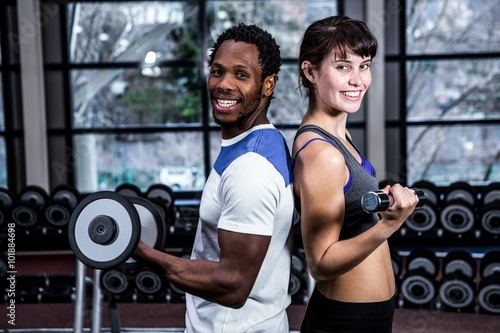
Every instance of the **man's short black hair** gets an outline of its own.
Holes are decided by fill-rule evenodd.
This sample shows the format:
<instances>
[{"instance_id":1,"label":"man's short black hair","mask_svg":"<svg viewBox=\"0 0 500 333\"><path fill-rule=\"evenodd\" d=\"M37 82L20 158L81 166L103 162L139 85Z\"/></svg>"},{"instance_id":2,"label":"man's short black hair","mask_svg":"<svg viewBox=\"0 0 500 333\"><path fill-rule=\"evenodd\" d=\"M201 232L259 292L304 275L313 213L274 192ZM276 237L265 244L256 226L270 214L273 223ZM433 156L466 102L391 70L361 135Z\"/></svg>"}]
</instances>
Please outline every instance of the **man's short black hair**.
<instances>
[{"instance_id":1,"label":"man's short black hair","mask_svg":"<svg viewBox=\"0 0 500 333\"><path fill-rule=\"evenodd\" d=\"M246 25L241 23L236 26L231 27L220 35L215 42L210 56L209 63L211 65L217 51L222 43L228 40L233 40L237 42L244 42L250 44L256 45L259 53L258 59L262 69L262 81L271 74L278 74L282 62L280 54L280 49L272 35L266 31L255 25Z\"/></svg>"}]
</instances>

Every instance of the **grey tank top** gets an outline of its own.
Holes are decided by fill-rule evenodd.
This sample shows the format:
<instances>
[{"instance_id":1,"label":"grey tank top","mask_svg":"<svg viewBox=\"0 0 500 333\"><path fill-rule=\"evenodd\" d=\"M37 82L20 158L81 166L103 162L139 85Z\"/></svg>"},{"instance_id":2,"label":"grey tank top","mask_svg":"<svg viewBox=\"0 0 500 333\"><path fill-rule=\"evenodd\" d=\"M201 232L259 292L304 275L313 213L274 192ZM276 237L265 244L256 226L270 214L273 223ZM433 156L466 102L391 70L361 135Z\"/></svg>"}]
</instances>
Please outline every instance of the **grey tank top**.
<instances>
[{"instance_id":1,"label":"grey tank top","mask_svg":"<svg viewBox=\"0 0 500 333\"><path fill-rule=\"evenodd\" d=\"M313 141L318 140L326 141L339 150L345 158L346 164L350 172L348 184L344 186L345 204L345 212L343 224L339 238L339 240L352 238L360 234L374 226L380 219L377 214L369 214L364 211L361 206L361 198L366 192L379 190L379 186L374 168L357 149L349 138L347 139L356 149L362 160L361 164L357 161L339 139L329 133L320 127L315 125L306 125L298 130L295 136L295 139L304 132L311 131L321 136L326 140L315 138L309 141L299 149L292 159L292 168L294 167L296 159L301 150ZM300 198L296 198L296 208L300 213Z\"/></svg>"}]
</instances>

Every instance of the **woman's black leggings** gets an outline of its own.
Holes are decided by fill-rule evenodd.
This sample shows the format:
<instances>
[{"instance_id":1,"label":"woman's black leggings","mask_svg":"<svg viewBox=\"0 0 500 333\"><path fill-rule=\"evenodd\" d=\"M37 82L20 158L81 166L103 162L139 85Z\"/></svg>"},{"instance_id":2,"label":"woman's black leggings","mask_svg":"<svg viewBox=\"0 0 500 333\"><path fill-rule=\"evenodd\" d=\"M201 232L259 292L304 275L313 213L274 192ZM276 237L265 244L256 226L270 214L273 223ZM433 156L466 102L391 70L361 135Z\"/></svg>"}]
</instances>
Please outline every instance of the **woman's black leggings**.
<instances>
[{"instance_id":1,"label":"woman's black leggings","mask_svg":"<svg viewBox=\"0 0 500 333\"><path fill-rule=\"evenodd\" d=\"M395 296L388 301L368 303L351 303L332 300L325 297L315 288L309 302L301 328L301 333L387 333L391 333L395 303Z\"/></svg>"}]
</instances>

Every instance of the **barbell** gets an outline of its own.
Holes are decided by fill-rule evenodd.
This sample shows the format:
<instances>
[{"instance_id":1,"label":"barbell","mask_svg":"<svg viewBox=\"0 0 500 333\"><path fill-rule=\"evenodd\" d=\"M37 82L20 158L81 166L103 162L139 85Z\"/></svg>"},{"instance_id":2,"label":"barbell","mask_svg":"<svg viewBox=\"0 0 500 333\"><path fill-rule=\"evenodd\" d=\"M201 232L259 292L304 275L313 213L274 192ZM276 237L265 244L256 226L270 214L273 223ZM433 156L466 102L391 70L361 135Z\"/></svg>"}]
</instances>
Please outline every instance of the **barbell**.
<instances>
[{"instance_id":1,"label":"barbell","mask_svg":"<svg viewBox=\"0 0 500 333\"><path fill-rule=\"evenodd\" d=\"M78 259L87 266L96 269L110 269L128 262L135 262L131 257L140 240L152 247L159 250L163 250L166 238L166 228L165 223L161 217L158 206L145 198L135 197L128 197L112 191L101 191L89 195L80 201L73 211L68 226L68 238L70 247Z\"/></svg>"},{"instance_id":2,"label":"barbell","mask_svg":"<svg viewBox=\"0 0 500 333\"><path fill-rule=\"evenodd\" d=\"M393 197L380 190L378 191L370 191L364 194L361 199L361 205L364 211L371 214L387 210L393 203ZM417 208L423 206L425 202L426 196L423 190L416 188L410 188L418 198L419 200L417 204Z\"/></svg>"}]
</instances>

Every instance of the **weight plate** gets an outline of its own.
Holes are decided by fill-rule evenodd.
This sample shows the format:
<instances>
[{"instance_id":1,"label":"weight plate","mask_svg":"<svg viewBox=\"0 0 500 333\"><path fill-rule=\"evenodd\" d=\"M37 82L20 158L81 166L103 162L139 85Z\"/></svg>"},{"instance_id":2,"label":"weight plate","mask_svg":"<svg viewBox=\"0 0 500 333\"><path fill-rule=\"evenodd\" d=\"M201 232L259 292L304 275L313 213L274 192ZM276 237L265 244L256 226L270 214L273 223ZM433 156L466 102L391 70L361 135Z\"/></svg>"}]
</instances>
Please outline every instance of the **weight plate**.
<instances>
[{"instance_id":1,"label":"weight plate","mask_svg":"<svg viewBox=\"0 0 500 333\"><path fill-rule=\"evenodd\" d=\"M4 188L0 188L0 207L3 208L9 208L13 205L14 201L14 196L12 192Z\"/></svg>"},{"instance_id":2,"label":"weight plate","mask_svg":"<svg viewBox=\"0 0 500 333\"><path fill-rule=\"evenodd\" d=\"M116 192L127 197L142 197L142 192L140 188L134 184L125 183L116 187L115 192Z\"/></svg>"},{"instance_id":3,"label":"weight plate","mask_svg":"<svg viewBox=\"0 0 500 333\"><path fill-rule=\"evenodd\" d=\"M11 213L12 220L17 226L25 228L31 228L39 224L40 220L40 213L38 208L35 204L28 202L16 202L13 206Z\"/></svg>"},{"instance_id":4,"label":"weight plate","mask_svg":"<svg viewBox=\"0 0 500 333\"><path fill-rule=\"evenodd\" d=\"M436 290L433 282L432 282L424 276L414 275L405 278L401 285L401 292L404 298L414 304L421 305L427 304L434 298Z\"/></svg>"},{"instance_id":5,"label":"weight plate","mask_svg":"<svg viewBox=\"0 0 500 333\"><path fill-rule=\"evenodd\" d=\"M494 251L487 252L481 260L480 265L481 266L480 273L481 278L484 278L498 274L500 274L500 251L498 251L494 250Z\"/></svg>"},{"instance_id":6,"label":"weight plate","mask_svg":"<svg viewBox=\"0 0 500 333\"><path fill-rule=\"evenodd\" d=\"M65 201L53 201L49 202L44 211L45 221L50 225L57 227L62 227L67 226L71 217L71 211L72 209L69 204Z\"/></svg>"},{"instance_id":7,"label":"weight plate","mask_svg":"<svg viewBox=\"0 0 500 333\"><path fill-rule=\"evenodd\" d=\"M490 284L480 288L477 299L478 299L478 303L482 309L494 314L500 314L500 302L498 301L500 298L500 284Z\"/></svg>"},{"instance_id":8,"label":"weight plate","mask_svg":"<svg viewBox=\"0 0 500 333\"><path fill-rule=\"evenodd\" d=\"M492 203L496 201L500 201L500 183L492 183L483 189L481 193L483 205L491 204Z\"/></svg>"},{"instance_id":9,"label":"weight plate","mask_svg":"<svg viewBox=\"0 0 500 333\"><path fill-rule=\"evenodd\" d=\"M34 185L27 186L22 190L20 191L19 196L19 201L35 204L38 208L43 209L48 201L49 197L46 191L41 187Z\"/></svg>"},{"instance_id":10,"label":"weight plate","mask_svg":"<svg viewBox=\"0 0 500 333\"><path fill-rule=\"evenodd\" d=\"M420 181L413 184L411 188L417 188L421 189L424 193L427 201L437 206L440 198L440 191L439 189L434 183L426 181Z\"/></svg>"},{"instance_id":11,"label":"weight plate","mask_svg":"<svg viewBox=\"0 0 500 333\"><path fill-rule=\"evenodd\" d=\"M147 199L139 197L126 197L134 206L138 213L141 226L141 235L140 239L147 245L161 251L164 249L166 237L166 227L160 213L158 206ZM126 265L135 264L137 260L130 258L126 261Z\"/></svg>"},{"instance_id":12,"label":"weight plate","mask_svg":"<svg viewBox=\"0 0 500 333\"><path fill-rule=\"evenodd\" d=\"M500 208L498 203L489 203L481 210L480 217L480 222L483 229L488 233L495 235L500 235Z\"/></svg>"},{"instance_id":13,"label":"weight plate","mask_svg":"<svg viewBox=\"0 0 500 333\"><path fill-rule=\"evenodd\" d=\"M474 300L475 295L473 287L468 283L464 281L457 279L444 281L441 285L439 291L439 295L442 302L446 305L450 307L458 309L466 307L470 305Z\"/></svg>"},{"instance_id":14,"label":"weight plate","mask_svg":"<svg viewBox=\"0 0 500 333\"><path fill-rule=\"evenodd\" d=\"M145 294L154 294L160 291L163 285L163 281L159 275L149 270L143 270L136 275L135 280L135 285L139 291Z\"/></svg>"},{"instance_id":15,"label":"weight plate","mask_svg":"<svg viewBox=\"0 0 500 333\"><path fill-rule=\"evenodd\" d=\"M101 284L103 288L114 294L119 294L123 293L129 289L129 283L127 278L125 274L119 271L115 270L109 270L104 272L101 276Z\"/></svg>"},{"instance_id":16,"label":"weight plate","mask_svg":"<svg viewBox=\"0 0 500 333\"><path fill-rule=\"evenodd\" d=\"M473 228L475 221L475 217L473 209L468 206L465 202L461 203L456 201L448 202L443 208L440 214L441 223L444 228L448 231L452 233L458 234L465 233L469 231Z\"/></svg>"},{"instance_id":17,"label":"weight plate","mask_svg":"<svg viewBox=\"0 0 500 333\"><path fill-rule=\"evenodd\" d=\"M473 269L469 264L469 263L464 260L457 259L449 262L444 269L444 273L446 274L453 273L458 271L469 278L473 278Z\"/></svg>"},{"instance_id":18,"label":"weight plate","mask_svg":"<svg viewBox=\"0 0 500 333\"><path fill-rule=\"evenodd\" d=\"M457 182L450 185L446 190L445 201L448 202L453 200L457 200L459 199L464 201L471 205L475 204L477 194L474 188L470 184L463 182Z\"/></svg>"},{"instance_id":19,"label":"weight plate","mask_svg":"<svg viewBox=\"0 0 500 333\"><path fill-rule=\"evenodd\" d=\"M79 260L89 267L100 269L107 269L118 266L126 261L133 253L139 242L141 230L140 218L138 213L133 204L125 197L117 193L109 191L101 191L90 195L81 200L73 212L68 227L68 235L71 248ZM100 244L92 239L92 232L98 231L100 225L92 222L98 216L106 216L114 221L116 230L116 237L108 243L104 244ZM92 223L92 227L89 233L89 229Z\"/></svg>"},{"instance_id":20,"label":"weight plate","mask_svg":"<svg viewBox=\"0 0 500 333\"><path fill-rule=\"evenodd\" d=\"M174 204L175 199L173 190L167 185L163 184L153 184L147 189L146 194L146 198L151 199L158 199L166 203L169 208L172 208Z\"/></svg>"},{"instance_id":21,"label":"weight plate","mask_svg":"<svg viewBox=\"0 0 500 333\"><path fill-rule=\"evenodd\" d=\"M405 225L410 229L417 232L425 232L430 230L436 226L437 222L437 214L435 208L431 205L433 204L423 205L420 209L414 211L405 222Z\"/></svg>"},{"instance_id":22,"label":"weight plate","mask_svg":"<svg viewBox=\"0 0 500 333\"><path fill-rule=\"evenodd\" d=\"M295 273L291 273L290 277L289 286L289 291L292 296L298 294L302 289L302 282L299 276Z\"/></svg>"},{"instance_id":23,"label":"weight plate","mask_svg":"<svg viewBox=\"0 0 500 333\"><path fill-rule=\"evenodd\" d=\"M74 209L80 200L80 195L78 191L73 187L68 185L60 185L55 188L54 189L51 194L51 198L54 200L59 200L68 203L71 208Z\"/></svg>"}]
</instances>

